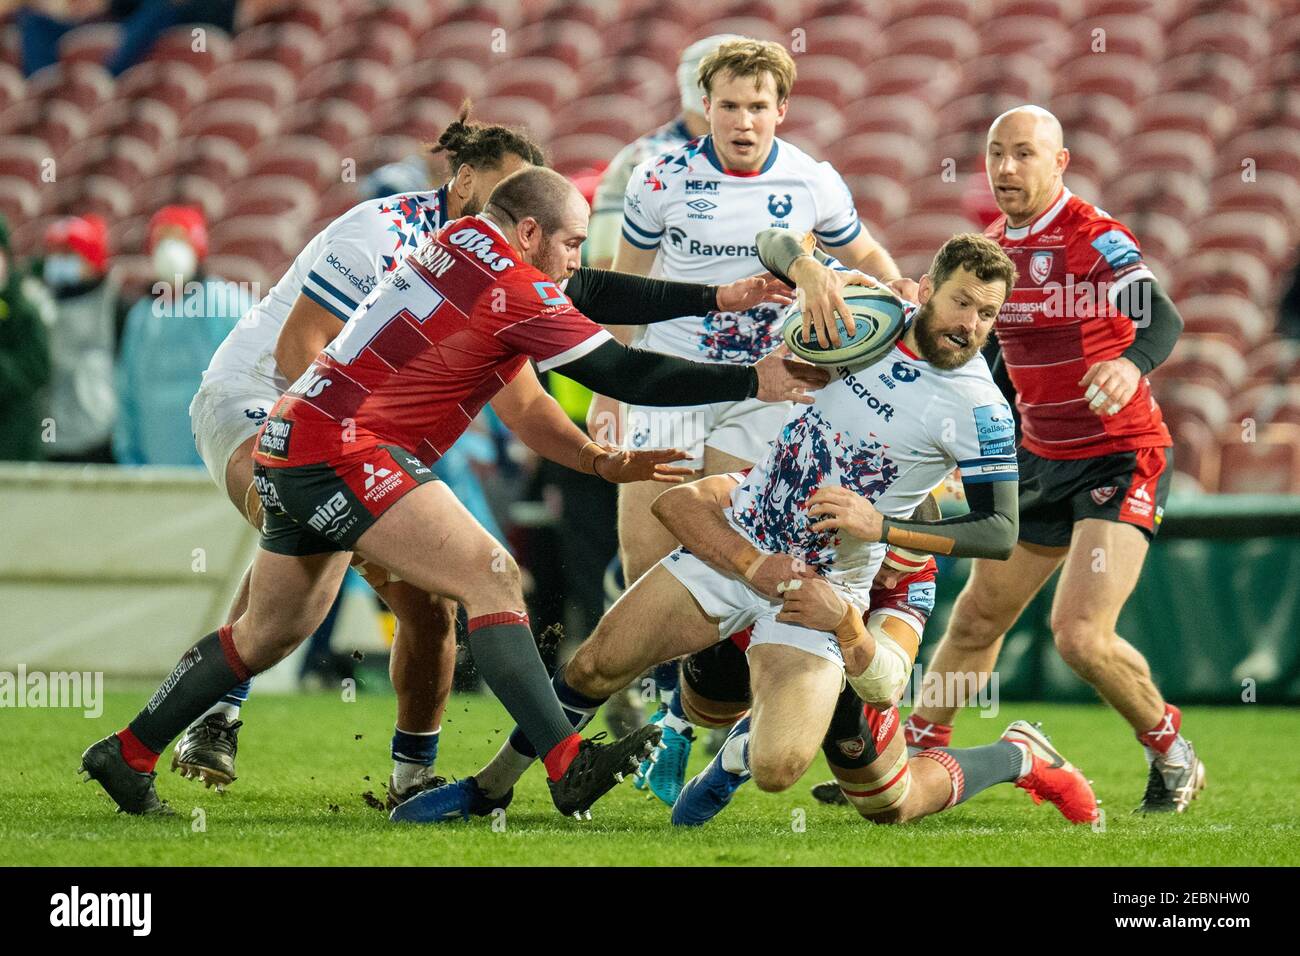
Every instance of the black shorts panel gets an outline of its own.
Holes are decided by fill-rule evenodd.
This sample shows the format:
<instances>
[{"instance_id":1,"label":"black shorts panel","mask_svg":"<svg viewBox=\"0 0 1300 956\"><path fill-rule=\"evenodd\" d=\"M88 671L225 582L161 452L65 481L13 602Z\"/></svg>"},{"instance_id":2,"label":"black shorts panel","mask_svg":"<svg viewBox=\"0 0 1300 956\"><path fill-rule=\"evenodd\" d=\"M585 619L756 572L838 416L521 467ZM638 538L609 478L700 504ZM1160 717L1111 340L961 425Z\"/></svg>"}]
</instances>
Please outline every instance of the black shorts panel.
<instances>
[{"instance_id":1,"label":"black shorts panel","mask_svg":"<svg viewBox=\"0 0 1300 956\"><path fill-rule=\"evenodd\" d=\"M1050 547L1066 547L1070 544L1074 524L1088 517L1135 525L1150 539L1158 530L1172 479L1172 448L1148 448L1091 458L1063 460L1045 459L1022 448L1018 449L1019 485L1019 540L1033 544Z\"/></svg>"},{"instance_id":2,"label":"black shorts panel","mask_svg":"<svg viewBox=\"0 0 1300 956\"><path fill-rule=\"evenodd\" d=\"M731 639L725 639L684 659L681 665L682 677L693 693L706 700L722 703L742 703L748 705L751 695L748 663L744 652Z\"/></svg>"}]
</instances>

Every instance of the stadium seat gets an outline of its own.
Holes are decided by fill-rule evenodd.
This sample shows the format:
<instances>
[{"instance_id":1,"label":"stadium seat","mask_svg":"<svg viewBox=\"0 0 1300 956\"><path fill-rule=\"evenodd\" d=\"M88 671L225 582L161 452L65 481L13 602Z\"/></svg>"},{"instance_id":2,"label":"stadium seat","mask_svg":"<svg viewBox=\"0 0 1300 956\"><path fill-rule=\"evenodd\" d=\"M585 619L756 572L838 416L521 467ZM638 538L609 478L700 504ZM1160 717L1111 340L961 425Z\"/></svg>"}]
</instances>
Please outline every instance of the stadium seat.
<instances>
[{"instance_id":1,"label":"stadium seat","mask_svg":"<svg viewBox=\"0 0 1300 956\"><path fill-rule=\"evenodd\" d=\"M355 163L355 175L359 181L381 167L420 154L423 139L398 133L382 133L365 136L347 145L339 152L342 163L350 160ZM340 174L336 166L335 175Z\"/></svg>"},{"instance_id":2,"label":"stadium seat","mask_svg":"<svg viewBox=\"0 0 1300 956\"><path fill-rule=\"evenodd\" d=\"M1054 74L1041 62L1025 54L995 55L981 56L964 64L959 91L965 94L996 94L1015 98L1020 102L1048 102L1055 86Z\"/></svg>"},{"instance_id":3,"label":"stadium seat","mask_svg":"<svg viewBox=\"0 0 1300 956\"><path fill-rule=\"evenodd\" d=\"M653 113L656 106L671 100L674 110L679 97L673 72L660 63L647 57L631 55L619 55L591 61L583 66L579 73L584 96L626 95L635 98L640 105L634 117L640 126L644 125L647 112Z\"/></svg>"},{"instance_id":4,"label":"stadium seat","mask_svg":"<svg viewBox=\"0 0 1300 956\"><path fill-rule=\"evenodd\" d=\"M811 146L810 153L817 159L823 159L828 148L844 136L845 120L842 110L827 102L810 96L800 96L786 116L785 121L781 128L781 135L789 137L801 136Z\"/></svg>"},{"instance_id":5,"label":"stadium seat","mask_svg":"<svg viewBox=\"0 0 1300 956\"><path fill-rule=\"evenodd\" d=\"M295 99L297 84L295 76L288 68L272 60L239 60L219 67L208 76L206 96L209 101L228 99L254 100L266 104L278 112L284 109Z\"/></svg>"},{"instance_id":6,"label":"stadium seat","mask_svg":"<svg viewBox=\"0 0 1300 956\"><path fill-rule=\"evenodd\" d=\"M1209 52L1229 54L1249 63L1258 62L1268 54L1271 45L1267 27L1259 21L1247 16L1224 13L1196 17L1174 26L1168 37L1168 52L1171 57L1183 54L1201 54Z\"/></svg>"},{"instance_id":7,"label":"stadium seat","mask_svg":"<svg viewBox=\"0 0 1300 956\"><path fill-rule=\"evenodd\" d=\"M122 24L111 22L96 22L77 26L65 33L58 41L58 55L60 62L73 62L84 61L101 64L115 51L120 47L122 40Z\"/></svg>"},{"instance_id":8,"label":"stadium seat","mask_svg":"<svg viewBox=\"0 0 1300 956\"><path fill-rule=\"evenodd\" d=\"M936 112L936 128L945 134L960 133L977 133L985 138L993 120L1005 111L1016 107L1026 102L1026 98L1006 94L981 92L962 96L944 105Z\"/></svg>"},{"instance_id":9,"label":"stadium seat","mask_svg":"<svg viewBox=\"0 0 1300 956\"><path fill-rule=\"evenodd\" d=\"M973 23L980 19L987 5L979 0L913 0L915 1L891 5L888 21L908 16L948 16L962 19L969 23ZM878 5L871 3L861 3L861 7L869 9Z\"/></svg>"},{"instance_id":10,"label":"stadium seat","mask_svg":"<svg viewBox=\"0 0 1300 956\"><path fill-rule=\"evenodd\" d=\"M496 52L506 35L493 33L494 24L482 21L464 21L439 24L422 34L415 44L415 49L421 58L448 58L461 59L474 63L481 69L489 69L503 54Z\"/></svg>"},{"instance_id":11,"label":"stadium seat","mask_svg":"<svg viewBox=\"0 0 1300 956\"><path fill-rule=\"evenodd\" d=\"M909 217L894 222L886 227L885 245L895 257L915 254L928 255L931 259L940 246L954 234L970 231L970 223L964 216L940 213L929 213Z\"/></svg>"},{"instance_id":12,"label":"stadium seat","mask_svg":"<svg viewBox=\"0 0 1300 956\"><path fill-rule=\"evenodd\" d=\"M1240 171L1231 172L1214 180L1209 191L1215 200L1214 212L1245 212L1256 211L1272 214L1282 213L1289 222L1300 221L1300 180L1268 170L1258 172L1252 181L1243 180Z\"/></svg>"},{"instance_id":13,"label":"stadium seat","mask_svg":"<svg viewBox=\"0 0 1300 956\"><path fill-rule=\"evenodd\" d=\"M104 175L89 175L78 178L69 178L54 184L53 206L46 205L47 211L57 211L66 215L96 214L110 222L126 217L132 212L135 200L132 190L117 180Z\"/></svg>"},{"instance_id":14,"label":"stadium seat","mask_svg":"<svg viewBox=\"0 0 1300 956\"><path fill-rule=\"evenodd\" d=\"M669 17L650 16L616 21L602 30L603 47L606 54L621 56L639 56L653 60L670 70L675 69L682 50L697 38L705 35L691 30L684 24Z\"/></svg>"},{"instance_id":15,"label":"stadium seat","mask_svg":"<svg viewBox=\"0 0 1300 956\"><path fill-rule=\"evenodd\" d=\"M1300 422L1300 383L1289 382L1282 384L1261 384L1246 389L1231 399L1233 421L1239 421L1249 418L1259 424L1283 422L1295 423Z\"/></svg>"},{"instance_id":16,"label":"stadium seat","mask_svg":"<svg viewBox=\"0 0 1300 956\"><path fill-rule=\"evenodd\" d=\"M952 97L958 85L959 71L955 65L939 58L917 55L907 56L890 56L868 63L865 68L868 94L874 96L910 95L922 100L933 108Z\"/></svg>"},{"instance_id":17,"label":"stadium seat","mask_svg":"<svg viewBox=\"0 0 1300 956\"><path fill-rule=\"evenodd\" d=\"M1126 224L1137 238L1144 253L1158 260L1167 261L1177 261L1187 254L1192 244L1192 234L1182 220L1156 211L1137 211L1128 217Z\"/></svg>"},{"instance_id":18,"label":"stadium seat","mask_svg":"<svg viewBox=\"0 0 1300 956\"><path fill-rule=\"evenodd\" d=\"M402 135L429 142L436 142L444 130L458 115L457 108L440 99L424 98L407 99L400 97L386 105L379 112L385 117L375 132L390 135ZM481 112L476 102L472 118L484 122L496 122L489 115ZM295 132L315 133L311 129L304 127ZM336 148L343 148L343 143Z\"/></svg>"},{"instance_id":19,"label":"stadium seat","mask_svg":"<svg viewBox=\"0 0 1300 956\"><path fill-rule=\"evenodd\" d=\"M1079 0L996 0L992 5L991 18L1003 21L1009 21L1022 16L1056 17L1063 26L1078 17L1082 11L1082 6Z\"/></svg>"},{"instance_id":20,"label":"stadium seat","mask_svg":"<svg viewBox=\"0 0 1300 956\"><path fill-rule=\"evenodd\" d=\"M1156 19L1148 13L1144 14L1108 14L1086 17L1072 26L1067 32L1071 42L1061 62L1067 63L1078 57L1089 56L1129 55L1151 63L1159 63L1165 55L1164 32Z\"/></svg>"},{"instance_id":21,"label":"stadium seat","mask_svg":"<svg viewBox=\"0 0 1300 956\"><path fill-rule=\"evenodd\" d=\"M1003 21L995 20L986 21L980 28L980 56L1024 54L1041 63L1060 62L1068 49L1069 38L1055 18L1025 15L1017 18L1013 28Z\"/></svg>"},{"instance_id":22,"label":"stadium seat","mask_svg":"<svg viewBox=\"0 0 1300 956\"><path fill-rule=\"evenodd\" d=\"M1208 211L1210 198L1202 179L1190 173L1145 170L1120 175L1107 183L1099 201L1107 211L1121 219L1138 212L1157 212L1185 222L1194 221Z\"/></svg>"},{"instance_id":23,"label":"stadium seat","mask_svg":"<svg viewBox=\"0 0 1300 956\"><path fill-rule=\"evenodd\" d=\"M0 212L10 224L26 221L38 215L42 206L41 192L33 182L25 177L6 174L0 175ZM0 151L0 169L8 169L5 152Z\"/></svg>"},{"instance_id":24,"label":"stadium seat","mask_svg":"<svg viewBox=\"0 0 1300 956\"><path fill-rule=\"evenodd\" d=\"M371 116L355 104L347 100L328 98L296 103L287 126L281 130L286 134L306 134L318 137L336 149L342 149L346 145L369 132L371 128ZM437 106L448 109L443 103Z\"/></svg>"},{"instance_id":25,"label":"stadium seat","mask_svg":"<svg viewBox=\"0 0 1300 956\"><path fill-rule=\"evenodd\" d=\"M117 135L128 135L143 142L156 154L162 151L164 144L171 144L178 135L180 123L175 113L161 102L150 99L118 99L97 110L91 120L88 135L112 134Z\"/></svg>"},{"instance_id":26,"label":"stadium seat","mask_svg":"<svg viewBox=\"0 0 1300 956\"><path fill-rule=\"evenodd\" d=\"M646 132L646 123L640 101L632 96L614 94L603 96L587 96L561 109L555 117L555 136L562 136L586 133L612 137L620 141L620 148Z\"/></svg>"},{"instance_id":27,"label":"stadium seat","mask_svg":"<svg viewBox=\"0 0 1300 956\"><path fill-rule=\"evenodd\" d=\"M320 189L339 179L343 169L337 152L320 138L308 135L285 135L261 143L248 154L249 176L272 175L285 175L298 178L314 189Z\"/></svg>"},{"instance_id":28,"label":"stadium seat","mask_svg":"<svg viewBox=\"0 0 1300 956\"><path fill-rule=\"evenodd\" d=\"M353 182L339 182L330 187L322 196L318 205L317 217L309 228L304 231L304 237L314 236L323 227L359 203L361 199L357 184Z\"/></svg>"},{"instance_id":29,"label":"stadium seat","mask_svg":"<svg viewBox=\"0 0 1300 956\"><path fill-rule=\"evenodd\" d=\"M120 76L117 86L117 101L137 102L147 100L160 102L180 118L184 118L193 107L204 100L207 94L207 82L205 76L190 64L183 62L146 62L135 65Z\"/></svg>"},{"instance_id":30,"label":"stadium seat","mask_svg":"<svg viewBox=\"0 0 1300 956\"><path fill-rule=\"evenodd\" d=\"M844 177L869 175L884 177L898 184L902 184L928 170L929 150L920 142L899 133L865 133L850 137L836 144L832 153L835 167Z\"/></svg>"},{"instance_id":31,"label":"stadium seat","mask_svg":"<svg viewBox=\"0 0 1300 956\"><path fill-rule=\"evenodd\" d=\"M290 71L299 80L321 62L324 55L324 42L314 29L299 23L285 22L281 23L267 23L244 29L236 34L233 44L233 59L237 61L244 60L270 60L278 63Z\"/></svg>"},{"instance_id":32,"label":"stadium seat","mask_svg":"<svg viewBox=\"0 0 1300 956\"><path fill-rule=\"evenodd\" d=\"M1057 71L1056 90L1061 93L1099 93L1114 97L1131 106L1146 98L1155 90L1157 79L1156 69L1146 61L1130 55L1111 54L1076 58Z\"/></svg>"},{"instance_id":33,"label":"stadium seat","mask_svg":"<svg viewBox=\"0 0 1300 956\"><path fill-rule=\"evenodd\" d=\"M926 141L934 136L938 127L936 116L924 101L905 95L888 97L869 97L855 102L846 107L844 112L848 133L899 133L921 141Z\"/></svg>"},{"instance_id":34,"label":"stadium seat","mask_svg":"<svg viewBox=\"0 0 1300 956\"><path fill-rule=\"evenodd\" d=\"M1125 144L1124 165L1130 170L1176 171L1207 179L1213 171L1216 161L1216 151L1212 142L1202 136L1177 130L1162 130L1137 134Z\"/></svg>"},{"instance_id":35,"label":"stadium seat","mask_svg":"<svg viewBox=\"0 0 1300 956\"><path fill-rule=\"evenodd\" d=\"M279 123L276 111L265 103L254 100L227 99L199 104L185 119L179 132L184 136L219 137L228 140L240 149L246 151L276 132Z\"/></svg>"},{"instance_id":36,"label":"stadium seat","mask_svg":"<svg viewBox=\"0 0 1300 956\"><path fill-rule=\"evenodd\" d=\"M146 142L133 136L113 134L92 137L82 142L63 159L61 173L66 176L75 177L92 173L109 176L130 187L134 186L153 174L158 165L158 158L154 149Z\"/></svg>"},{"instance_id":37,"label":"stadium seat","mask_svg":"<svg viewBox=\"0 0 1300 956\"><path fill-rule=\"evenodd\" d=\"M485 88L485 78L482 70L471 61L437 58L428 58L405 66L401 71L400 96L405 97L430 98L440 99L453 108L457 107L467 98L473 99L479 97Z\"/></svg>"},{"instance_id":38,"label":"stadium seat","mask_svg":"<svg viewBox=\"0 0 1300 956\"><path fill-rule=\"evenodd\" d=\"M51 169L50 163L51 151L49 145L43 140L29 135L14 135L6 131L0 139L0 168L5 176L20 179L36 186L42 182L42 173Z\"/></svg>"},{"instance_id":39,"label":"stadium seat","mask_svg":"<svg viewBox=\"0 0 1300 956\"><path fill-rule=\"evenodd\" d=\"M179 139L170 150L160 155L160 172L201 177L221 188L245 176L248 171L247 153L223 137L193 136Z\"/></svg>"},{"instance_id":40,"label":"stadium seat","mask_svg":"<svg viewBox=\"0 0 1300 956\"><path fill-rule=\"evenodd\" d=\"M1188 381L1170 380L1161 383L1156 392L1157 400L1169 420L1175 423L1183 419L1194 418L1217 434L1232 418L1228 400L1211 385Z\"/></svg>"},{"instance_id":41,"label":"stadium seat","mask_svg":"<svg viewBox=\"0 0 1300 956\"><path fill-rule=\"evenodd\" d=\"M908 195L900 186L899 182L893 177L873 174L845 174L844 178L861 218L874 222L893 222L904 214L908 207Z\"/></svg>"},{"instance_id":42,"label":"stadium seat","mask_svg":"<svg viewBox=\"0 0 1300 956\"><path fill-rule=\"evenodd\" d=\"M344 13L343 6L333 0L300 0L300 2L273 6L255 20L255 24L291 24L300 25L311 30L314 34L322 36L342 22Z\"/></svg>"},{"instance_id":43,"label":"stadium seat","mask_svg":"<svg viewBox=\"0 0 1300 956\"><path fill-rule=\"evenodd\" d=\"M1204 139L1215 141L1223 139L1230 131L1236 119L1236 112L1232 106L1222 102L1210 94L1196 91L1183 91L1166 93L1149 98L1140 107L1138 128L1143 132L1162 130L1180 130L1195 134Z\"/></svg>"},{"instance_id":44,"label":"stadium seat","mask_svg":"<svg viewBox=\"0 0 1300 956\"><path fill-rule=\"evenodd\" d=\"M195 205L202 209L209 223L218 222L224 214L225 204L223 192L220 186L201 176L184 173L167 173L148 180L135 190L135 202L133 211L135 215L151 215L164 205L177 204Z\"/></svg>"},{"instance_id":45,"label":"stadium seat","mask_svg":"<svg viewBox=\"0 0 1300 956\"><path fill-rule=\"evenodd\" d=\"M756 17L742 16L732 16L712 19L699 25L696 32L698 37L721 34L732 34L788 44L791 37L774 24Z\"/></svg>"},{"instance_id":46,"label":"stadium seat","mask_svg":"<svg viewBox=\"0 0 1300 956\"><path fill-rule=\"evenodd\" d=\"M887 35L889 51L891 55L915 54L939 57L951 61L963 63L975 56L980 47L980 36L972 26L963 18L949 16L922 15L909 17L890 24Z\"/></svg>"},{"instance_id":47,"label":"stadium seat","mask_svg":"<svg viewBox=\"0 0 1300 956\"><path fill-rule=\"evenodd\" d=\"M400 72L419 55L414 41L404 27L373 16L359 21L341 24L325 36L324 60L349 60L370 61L390 71Z\"/></svg>"},{"instance_id":48,"label":"stadium seat","mask_svg":"<svg viewBox=\"0 0 1300 956\"><path fill-rule=\"evenodd\" d=\"M871 62L886 52L885 34L882 30L870 28L870 21L856 16L832 15L812 18L804 24L807 48L821 55L836 56L860 65Z\"/></svg>"},{"instance_id":49,"label":"stadium seat","mask_svg":"<svg viewBox=\"0 0 1300 956\"><path fill-rule=\"evenodd\" d=\"M591 133L579 133L555 137L547 144L546 153L549 165L565 175L569 175L614 155L629 141L625 138Z\"/></svg>"},{"instance_id":50,"label":"stadium seat","mask_svg":"<svg viewBox=\"0 0 1300 956\"><path fill-rule=\"evenodd\" d=\"M1213 95L1225 102L1235 102L1251 91L1255 82L1251 63L1229 54L1208 52L1184 54L1166 59L1159 67L1160 89L1164 91L1202 91Z\"/></svg>"},{"instance_id":51,"label":"stadium seat","mask_svg":"<svg viewBox=\"0 0 1300 956\"><path fill-rule=\"evenodd\" d=\"M554 122L550 114L538 110L537 103L531 99L519 97L507 97L487 96L475 103L475 115L484 121L506 125L526 127L536 141L544 143L551 139Z\"/></svg>"},{"instance_id":52,"label":"stadium seat","mask_svg":"<svg viewBox=\"0 0 1300 956\"><path fill-rule=\"evenodd\" d=\"M562 104L573 102L579 91L579 79L573 69L562 62L544 57L518 57L500 62L487 72L486 87L494 97L515 97L531 99L548 112L555 112Z\"/></svg>"},{"instance_id":53,"label":"stadium seat","mask_svg":"<svg viewBox=\"0 0 1300 956\"><path fill-rule=\"evenodd\" d=\"M83 62L50 64L28 77L26 85L27 99L58 100L72 103L83 111L94 109L113 97L115 88L114 80L105 68L97 63Z\"/></svg>"},{"instance_id":54,"label":"stadium seat","mask_svg":"<svg viewBox=\"0 0 1300 956\"><path fill-rule=\"evenodd\" d=\"M1194 233L1198 251L1213 250L1238 250L1250 252L1261 258L1271 267L1280 268L1295 248L1284 220L1280 215L1257 210L1249 212L1223 212L1210 215L1195 224Z\"/></svg>"},{"instance_id":55,"label":"stadium seat","mask_svg":"<svg viewBox=\"0 0 1300 956\"><path fill-rule=\"evenodd\" d=\"M1217 485L1219 472L1218 441L1214 431L1198 418L1183 416L1172 421L1166 418L1166 423L1174 443L1174 454L1173 458L1175 470L1188 476L1199 490L1212 491Z\"/></svg>"},{"instance_id":56,"label":"stadium seat","mask_svg":"<svg viewBox=\"0 0 1300 956\"><path fill-rule=\"evenodd\" d=\"M1225 334L1246 346L1253 346L1263 341L1270 331L1272 323L1255 303L1231 295L1211 294L1190 297L1179 302L1178 307L1184 320L1186 333L1213 332Z\"/></svg>"},{"instance_id":57,"label":"stadium seat","mask_svg":"<svg viewBox=\"0 0 1300 956\"><path fill-rule=\"evenodd\" d=\"M1157 370L1162 377L1194 378L1212 378L1222 394L1230 394L1237 390L1246 380L1248 369L1246 361L1236 347L1225 343L1216 337L1200 337L1194 334L1184 334L1179 339L1171 355Z\"/></svg>"},{"instance_id":58,"label":"stadium seat","mask_svg":"<svg viewBox=\"0 0 1300 956\"><path fill-rule=\"evenodd\" d=\"M267 175L244 179L227 192L226 217L257 215L282 217L303 228L315 218L318 205L318 194L300 179L277 175Z\"/></svg>"},{"instance_id":59,"label":"stadium seat","mask_svg":"<svg viewBox=\"0 0 1300 956\"><path fill-rule=\"evenodd\" d=\"M585 63L602 55L605 47L601 34L594 26L578 21L556 19L526 27L513 37L515 58L542 57L563 63L569 70L577 70Z\"/></svg>"},{"instance_id":60,"label":"stadium seat","mask_svg":"<svg viewBox=\"0 0 1300 956\"><path fill-rule=\"evenodd\" d=\"M244 256L216 254L208 257L205 266L210 275L226 281L248 285L256 294L265 295L271 288L267 271L255 260Z\"/></svg>"},{"instance_id":61,"label":"stadium seat","mask_svg":"<svg viewBox=\"0 0 1300 956\"><path fill-rule=\"evenodd\" d=\"M11 23L0 26L0 62L20 70L22 66L21 37L20 32L16 24Z\"/></svg>"},{"instance_id":62,"label":"stadium seat","mask_svg":"<svg viewBox=\"0 0 1300 956\"><path fill-rule=\"evenodd\" d=\"M1121 158L1121 154L1110 141L1094 133L1084 130L1069 133L1070 151L1070 170L1076 174L1081 174L1097 181L1108 181L1118 170L1122 164L1127 164L1127 157Z\"/></svg>"},{"instance_id":63,"label":"stadium seat","mask_svg":"<svg viewBox=\"0 0 1300 956\"><path fill-rule=\"evenodd\" d=\"M1300 380L1300 341L1292 339L1276 339L1265 343L1253 350L1248 359L1248 373L1253 378L1266 378L1278 384Z\"/></svg>"},{"instance_id":64,"label":"stadium seat","mask_svg":"<svg viewBox=\"0 0 1300 956\"><path fill-rule=\"evenodd\" d=\"M20 71L9 64L0 63L0 114L6 109L24 98L26 89L25 81Z\"/></svg>"},{"instance_id":65,"label":"stadium seat","mask_svg":"<svg viewBox=\"0 0 1300 956\"><path fill-rule=\"evenodd\" d=\"M1253 442L1241 440L1239 434L1222 437L1219 447L1220 473L1217 491L1227 494L1283 494L1292 495L1300 493L1300 426L1292 423L1277 423L1259 429Z\"/></svg>"},{"instance_id":66,"label":"stadium seat","mask_svg":"<svg viewBox=\"0 0 1300 956\"><path fill-rule=\"evenodd\" d=\"M1085 131L1093 133L1113 142L1124 140L1132 133L1136 125L1136 110L1121 100L1104 93L1075 93L1058 94L1050 102L1050 108L1062 124L1067 146L1076 132Z\"/></svg>"},{"instance_id":67,"label":"stadium seat","mask_svg":"<svg viewBox=\"0 0 1300 956\"><path fill-rule=\"evenodd\" d=\"M235 218L227 218L213 226L210 233L211 249L214 253L245 256L254 260L272 272L283 262L290 259L301 251L302 243L299 229L281 218L272 216L246 216Z\"/></svg>"},{"instance_id":68,"label":"stadium seat","mask_svg":"<svg viewBox=\"0 0 1300 956\"><path fill-rule=\"evenodd\" d=\"M1221 151L1222 159L1219 171L1224 174L1231 172L1242 173L1242 159L1251 159L1257 177L1267 170L1287 177L1300 183L1300 131L1284 129L1260 129L1250 131L1232 138Z\"/></svg>"},{"instance_id":69,"label":"stadium seat","mask_svg":"<svg viewBox=\"0 0 1300 956\"><path fill-rule=\"evenodd\" d=\"M344 60L324 63L307 75L299 86L298 97L302 101L324 98L343 98L351 101L373 116L379 105L392 99L398 92L398 82L393 72L375 63L364 60Z\"/></svg>"},{"instance_id":70,"label":"stadium seat","mask_svg":"<svg viewBox=\"0 0 1300 956\"><path fill-rule=\"evenodd\" d=\"M1217 250L1193 255L1180 262L1178 272L1169 294L1176 303L1190 296L1205 294L1232 294L1257 302L1267 301L1275 285L1275 274L1257 257L1247 252Z\"/></svg>"},{"instance_id":71,"label":"stadium seat","mask_svg":"<svg viewBox=\"0 0 1300 956\"><path fill-rule=\"evenodd\" d=\"M167 30L158 38L150 49L146 59L150 61L179 61L189 63L205 75L233 58L233 45L229 36L219 27L209 24L187 24L173 27Z\"/></svg>"},{"instance_id":72,"label":"stadium seat","mask_svg":"<svg viewBox=\"0 0 1300 956\"><path fill-rule=\"evenodd\" d=\"M865 91L865 80L856 62L841 57L829 55L809 54L798 58L798 73L796 87L799 97L812 96L842 108L849 102L863 96Z\"/></svg>"}]
</instances>

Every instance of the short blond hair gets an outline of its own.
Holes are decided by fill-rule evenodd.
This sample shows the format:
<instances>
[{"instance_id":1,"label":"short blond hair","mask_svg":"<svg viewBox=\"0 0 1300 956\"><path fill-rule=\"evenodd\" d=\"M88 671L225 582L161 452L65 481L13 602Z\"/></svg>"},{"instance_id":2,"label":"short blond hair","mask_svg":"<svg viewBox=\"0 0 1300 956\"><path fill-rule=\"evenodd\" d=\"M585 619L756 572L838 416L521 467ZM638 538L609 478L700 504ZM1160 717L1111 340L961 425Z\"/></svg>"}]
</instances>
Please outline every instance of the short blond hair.
<instances>
[{"instance_id":1,"label":"short blond hair","mask_svg":"<svg viewBox=\"0 0 1300 956\"><path fill-rule=\"evenodd\" d=\"M747 38L726 41L701 61L698 74L698 82L705 95L711 95L711 83L719 73L726 72L736 77L752 77L757 89L764 73L771 74L775 83L778 105L788 98L796 77L796 65L790 54L779 43Z\"/></svg>"}]
</instances>

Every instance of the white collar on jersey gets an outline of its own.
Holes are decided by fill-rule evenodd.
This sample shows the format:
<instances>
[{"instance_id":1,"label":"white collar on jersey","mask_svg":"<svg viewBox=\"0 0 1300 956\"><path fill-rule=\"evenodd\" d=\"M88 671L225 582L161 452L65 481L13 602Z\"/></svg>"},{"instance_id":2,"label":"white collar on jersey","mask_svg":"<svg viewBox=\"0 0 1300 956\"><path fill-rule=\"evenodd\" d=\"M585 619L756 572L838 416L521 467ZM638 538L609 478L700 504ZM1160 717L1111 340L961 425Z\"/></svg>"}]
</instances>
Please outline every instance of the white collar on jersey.
<instances>
[{"instance_id":1,"label":"white collar on jersey","mask_svg":"<svg viewBox=\"0 0 1300 956\"><path fill-rule=\"evenodd\" d=\"M1040 232L1046 228L1060 212L1072 194L1068 188L1063 185L1061 193L1057 201L1036 219L1026 226L1018 227L1012 227L1008 224L1005 228L1004 234L1007 239L1019 240Z\"/></svg>"}]
</instances>

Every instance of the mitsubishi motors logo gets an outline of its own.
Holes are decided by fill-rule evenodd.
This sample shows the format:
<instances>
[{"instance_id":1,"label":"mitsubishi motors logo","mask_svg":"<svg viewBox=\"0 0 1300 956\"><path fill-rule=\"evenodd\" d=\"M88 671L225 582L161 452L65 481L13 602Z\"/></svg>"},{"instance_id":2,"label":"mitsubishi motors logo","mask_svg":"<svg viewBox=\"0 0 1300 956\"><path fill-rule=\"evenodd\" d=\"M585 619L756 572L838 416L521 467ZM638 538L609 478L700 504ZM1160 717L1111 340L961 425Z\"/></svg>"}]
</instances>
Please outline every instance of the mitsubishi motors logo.
<instances>
[{"instance_id":1,"label":"mitsubishi motors logo","mask_svg":"<svg viewBox=\"0 0 1300 956\"><path fill-rule=\"evenodd\" d=\"M377 480L386 478L393 473L390 469L382 468L377 469L369 463L363 463L363 471L367 475L364 487L367 492L374 486Z\"/></svg>"}]
</instances>

